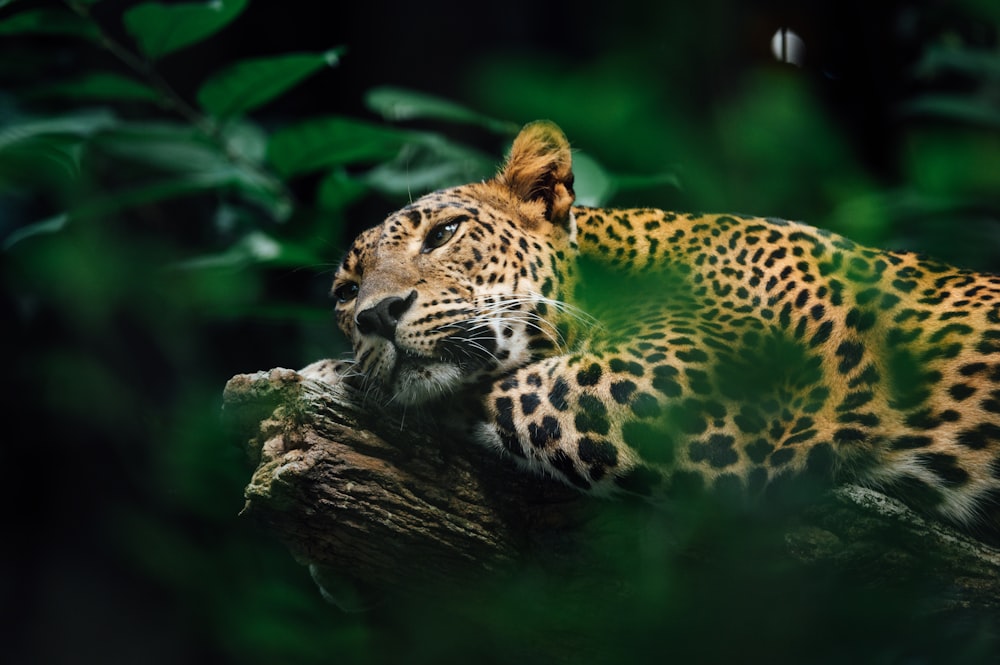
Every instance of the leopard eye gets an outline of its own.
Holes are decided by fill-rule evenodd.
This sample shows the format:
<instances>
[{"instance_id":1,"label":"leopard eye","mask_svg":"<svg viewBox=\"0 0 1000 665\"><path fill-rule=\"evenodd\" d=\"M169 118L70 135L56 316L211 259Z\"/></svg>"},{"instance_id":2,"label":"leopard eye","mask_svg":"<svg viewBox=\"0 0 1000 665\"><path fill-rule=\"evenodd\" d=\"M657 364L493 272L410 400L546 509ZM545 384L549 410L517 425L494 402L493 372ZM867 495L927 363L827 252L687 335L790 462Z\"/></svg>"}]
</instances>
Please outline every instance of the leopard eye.
<instances>
[{"instance_id":1,"label":"leopard eye","mask_svg":"<svg viewBox=\"0 0 1000 665\"><path fill-rule=\"evenodd\" d=\"M343 304L351 301L356 298L359 288L358 284L355 282L345 282L334 288L333 294L339 304Z\"/></svg>"},{"instance_id":2,"label":"leopard eye","mask_svg":"<svg viewBox=\"0 0 1000 665\"><path fill-rule=\"evenodd\" d=\"M427 253L446 244L454 235L460 223L460 220L452 220L438 225L432 228L426 238L422 249L422 253Z\"/></svg>"}]
</instances>

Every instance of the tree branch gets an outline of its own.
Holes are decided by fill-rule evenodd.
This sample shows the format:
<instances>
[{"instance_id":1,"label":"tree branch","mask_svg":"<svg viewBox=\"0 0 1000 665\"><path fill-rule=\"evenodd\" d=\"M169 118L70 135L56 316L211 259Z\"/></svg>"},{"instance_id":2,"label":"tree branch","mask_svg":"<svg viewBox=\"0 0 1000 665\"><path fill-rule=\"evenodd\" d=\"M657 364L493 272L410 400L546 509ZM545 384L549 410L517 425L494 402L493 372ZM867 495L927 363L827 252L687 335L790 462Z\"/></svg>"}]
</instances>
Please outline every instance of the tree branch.
<instances>
[{"instance_id":1,"label":"tree branch","mask_svg":"<svg viewBox=\"0 0 1000 665\"><path fill-rule=\"evenodd\" d=\"M243 442L255 471L245 491L245 515L252 516L281 539L299 561L310 564L322 587L336 595L333 585L344 578L365 589L432 594L490 576L499 577L527 562L582 585L582 592L622 595L635 591L623 586L621 576L599 574L621 564L621 552L638 549L650 527L670 518L642 505L594 501L554 481L528 475L489 451L441 432L431 435L357 406L346 388L326 386L285 368L231 378L224 392L224 413L229 426ZM994 612L1000 607L1000 552L946 526L926 520L894 500L867 489L847 485L782 527L785 556L801 565L865 572L867 581L934 575L940 592L933 610L970 606Z\"/></svg>"}]
</instances>

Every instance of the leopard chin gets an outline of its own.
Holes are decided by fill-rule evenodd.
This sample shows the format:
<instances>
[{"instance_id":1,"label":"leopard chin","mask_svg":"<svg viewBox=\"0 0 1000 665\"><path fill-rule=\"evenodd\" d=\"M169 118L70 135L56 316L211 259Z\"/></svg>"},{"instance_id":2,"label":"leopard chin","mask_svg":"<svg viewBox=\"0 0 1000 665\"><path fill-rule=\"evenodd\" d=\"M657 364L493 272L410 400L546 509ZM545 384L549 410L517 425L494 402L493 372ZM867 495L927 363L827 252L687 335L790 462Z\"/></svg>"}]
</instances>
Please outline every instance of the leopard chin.
<instances>
[{"instance_id":1,"label":"leopard chin","mask_svg":"<svg viewBox=\"0 0 1000 665\"><path fill-rule=\"evenodd\" d=\"M448 362L435 360L426 360L416 361L408 356L401 356L392 383L392 400L402 405L411 406L435 401L457 392L461 386L467 382L467 377L458 366Z\"/></svg>"},{"instance_id":2,"label":"leopard chin","mask_svg":"<svg viewBox=\"0 0 1000 665\"><path fill-rule=\"evenodd\" d=\"M362 358L361 367L370 394L375 393L380 401L405 406L409 406L440 401L481 380L496 368L475 355L453 359L447 352L441 355L425 355L384 340L379 344L372 346L360 354Z\"/></svg>"}]
</instances>

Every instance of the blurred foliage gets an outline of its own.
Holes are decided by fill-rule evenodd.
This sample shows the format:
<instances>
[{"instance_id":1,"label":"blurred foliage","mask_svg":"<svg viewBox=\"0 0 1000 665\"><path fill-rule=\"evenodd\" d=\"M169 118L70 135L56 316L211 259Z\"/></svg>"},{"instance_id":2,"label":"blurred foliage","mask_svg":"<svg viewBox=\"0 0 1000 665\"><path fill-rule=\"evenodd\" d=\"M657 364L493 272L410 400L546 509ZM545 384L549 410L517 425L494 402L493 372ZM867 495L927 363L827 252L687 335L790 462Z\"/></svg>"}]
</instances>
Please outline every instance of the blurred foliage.
<instances>
[{"instance_id":1,"label":"blurred foliage","mask_svg":"<svg viewBox=\"0 0 1000 665\"><path fill-rule=\"evenodd\" d=\"M345 662L548 661L578 643L574 634L606 637L580 660L617 663L625 653L643 660L845 662L983 662L996 658L996 636L977 622L939 625L907 613L919 604L919 589L879 598L820 571L808 577L769 567L771 541L758 539L754 520L696 517L649 535L638 559L623 559L621 575L646 591L630 605L585 609L538 568L495 590L495 603L469 613L459 592L452 606L431 608L402 600L368 615L345 615L322 602L304 571L271 539L236 517L249 470L218 424L221 387L233 373L300 365L345 350L333 330L325 295L331 271L352 233L424 191L490 176L518 125L538 117L556 120L574 143L579 201L753 213L805 219L869 243L925 251L966 267L1000 269L1000 56L995 3L983 1L860 9L854 3L816 3L815 15L793 3L711 1L694 6L626 2L577 7L511 6L459 29L451 21L470 13L459 4L338 7L334 26L311 4L226 0L166 4L120 0L0 0L0 232L4 331L14 372L8 403L13 421L3 449L8 537L2 586L10 662ZM806 43L820 52L802 69L774 61L762 47L783 23L802 24ZM870 28L869 50L824 60L823 40L843 29L858 35ZM524 643L528 635L552 634L546 645Z\"/></svg>"}]
</instances>

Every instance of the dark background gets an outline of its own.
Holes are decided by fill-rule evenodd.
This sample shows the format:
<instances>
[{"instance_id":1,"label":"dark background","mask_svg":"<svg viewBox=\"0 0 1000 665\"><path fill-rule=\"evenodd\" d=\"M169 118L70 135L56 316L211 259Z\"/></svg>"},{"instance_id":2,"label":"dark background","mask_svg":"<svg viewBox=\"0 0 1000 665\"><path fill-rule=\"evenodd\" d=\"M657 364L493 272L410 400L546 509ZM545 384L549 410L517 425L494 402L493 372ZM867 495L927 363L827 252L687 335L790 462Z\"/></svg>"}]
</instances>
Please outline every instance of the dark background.
<instances>
[{"instance_id":1,"label":"dark background","mask_svg":"<svg viewBox=\"0 0 1000 665\"><path fill-rule=\"evenodd\" d=\"M237 238L217 223L218 193L202 193L146 204L5 249L0 311L9 363L2 456L5 536L2 561L3 661L12 663L385 662L508 661L532 651L513 637L526 619L570 631L600 628L559 622L563 608L528 581L468 624L452 625L460 611L400 602L367 614L347 615L321 601L304 568L251 522L237 518L250 468L220 423L221 389L231 375L277 366L296 367L345 349L333 327L326 293L332 268L355 230L375 223L406 198L368 187L332 212L316 204L320 178L315 174L288 180L297 208L286 223L255 222L289 247L308 243L320 260L296 265L246 263L200 273L171 270L177 261L224 252ZM250 115L267 132L318 114L384 121L365 104L366 91L387 84L438 95L512 124L548 117L563 126L573 145L615 175L672 174L668 183L618 187L610 202L689 210L730 211L802 219L872 244L925 251L970 268L996 269L1000 263L998 12L991 2L654 2L501 3L257 2L214 38L164 58L156 70L190 101L208 72L243 58L346 46L340 66L323 71ZM977 617L943 625L906 615L915 592L874 596L830 586L813 587L741 555L736 541L716 571L672 569L650 579L665 591L657 601L637 599L629 624L608 628L608 651L594 660L785 660L799 662L987 662L998 657L996 638ZM39 82L118 65L109 55L64 36L0 37L0 120L57 116L75 105L28 94ZM60 211L82 191L114 191L130 166L95 159L72 184L73 198L43 182L0 189L0 232L5 236ZM409 128L438 132L498 160L511 137L476 126L429 120L407 122ZM778 62L770 50L771 37L782 27L798 33L806 48L801 66ZM119 16L132 2L96 2L93 14L109 33L129 44ZM988 55L969 66L935 66L932 55L941 52ZM115 110L125 118L174 116L121 104ZM345 176L362 175L372 164L349 164ZM943 98L965 102L959 109L934 103Z\"/></svg>"}]
</instances>

